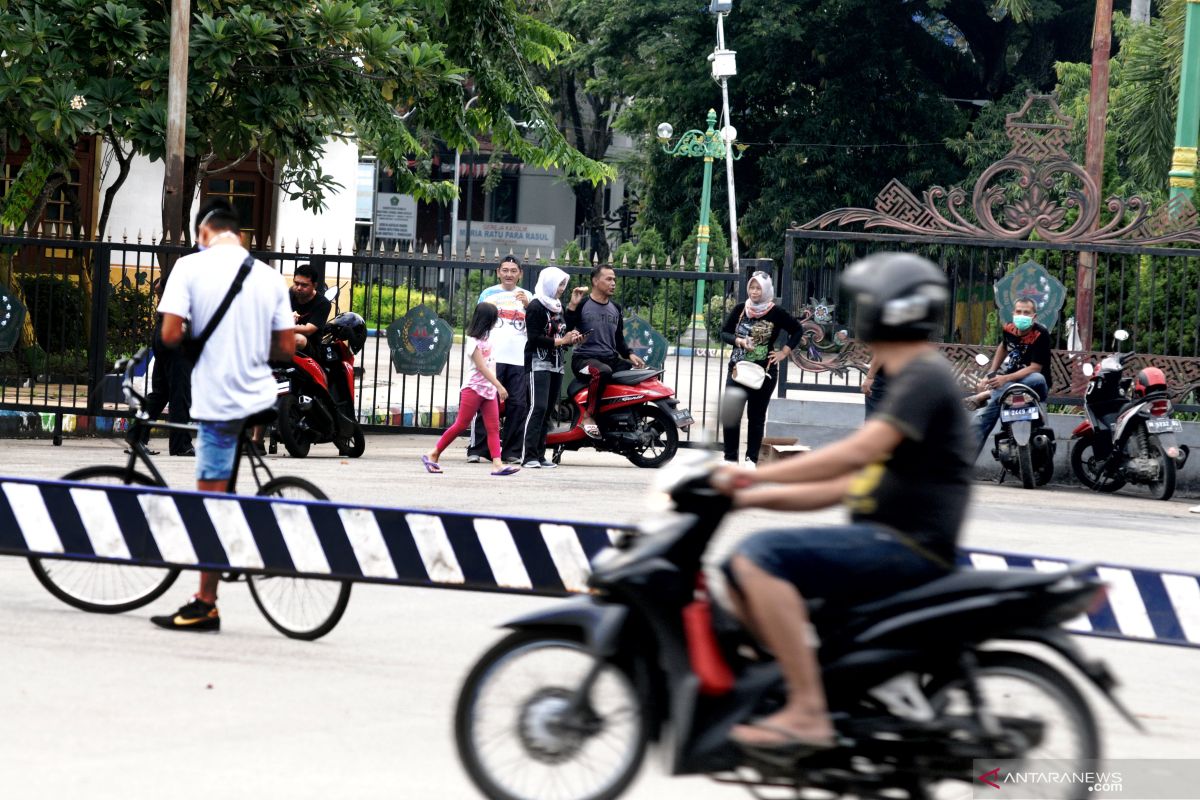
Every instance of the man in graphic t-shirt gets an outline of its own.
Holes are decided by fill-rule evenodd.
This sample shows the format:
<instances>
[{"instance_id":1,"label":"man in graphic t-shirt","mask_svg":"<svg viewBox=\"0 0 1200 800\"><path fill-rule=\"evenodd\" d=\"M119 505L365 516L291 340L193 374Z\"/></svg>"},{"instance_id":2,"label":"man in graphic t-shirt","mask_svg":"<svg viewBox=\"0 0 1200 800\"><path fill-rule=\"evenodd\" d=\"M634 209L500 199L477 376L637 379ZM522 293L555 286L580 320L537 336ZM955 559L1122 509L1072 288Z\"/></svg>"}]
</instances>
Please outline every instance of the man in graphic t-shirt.
<instances>
[{"instance_id":1,"label":"man in graphic t-shirt","mask_svg":"<svg viewBox=\"0 0 1200 800\"><path fill-rule=\"evenodd\" d=\"M510 254L502 259L496 272L499 283L483 290L478 297L477 303L488 302L498 307L498 324L489 337L495 361L495 374L508 393L503 412L503 426L501 432L501 457L504 462L519 463L522 455L524 427L529 401L528 374L525 368L525 347L527 339L525 320L525 308L531 300L529 293L517 286L523 273L519 259ZM468 449L468 462L475 463L489 459L482 415L477 415L472 424Z\"/></svg>"},{"instance_id":2,"label":"man in graphic t-shirt","mask_svg":"<svg viewBox=\"0 0 1200 800\"><path fill-rule=\"evenodd\" d=\"M975 406L983 405L976 413L972 421L973 432L976 438L976 457L982 451L989 435L996 423L1000 413L999 399L1009 383L1019 382L1035 390L1043 401L1047 400L1050 375L1050 335L1048 329L1036 321L1036 305L1032 299L1019 299L1014 304L1011 323L1004 325L1002 343L997 349L989 370L997 374L981 381L978 387L980 393L971 399Z\"/></svg>"}]
</instances>

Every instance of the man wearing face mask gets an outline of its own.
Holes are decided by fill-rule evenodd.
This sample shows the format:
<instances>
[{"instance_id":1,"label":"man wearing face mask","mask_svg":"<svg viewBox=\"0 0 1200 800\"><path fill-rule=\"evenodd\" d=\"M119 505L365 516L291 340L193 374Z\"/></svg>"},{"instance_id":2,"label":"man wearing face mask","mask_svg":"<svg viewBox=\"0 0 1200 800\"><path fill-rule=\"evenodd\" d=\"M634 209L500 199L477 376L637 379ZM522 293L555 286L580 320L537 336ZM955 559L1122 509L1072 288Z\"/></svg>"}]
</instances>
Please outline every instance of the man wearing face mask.
<instances>
[{"instance_id":1,"label":"man wearing face mask","mask_svg":"<svg viewBox=\"0 0 1200 800\"><path fill-rule=\"evenodd\" d=\"M999 398L1007 384L1019 382L1035 390L1044 402L1048 396L1050 373L1050 334L1046 327L1035 321L1036 305L1031 299L1019 299L1014 304L1011 323L1004 325L1001 344L997 349L989 369L994 375L981 381L977 388L980 393L969 400L978 408L971 423L976 439L976 457L981 452L999 416Z\"/></svg>"}]
</instances>

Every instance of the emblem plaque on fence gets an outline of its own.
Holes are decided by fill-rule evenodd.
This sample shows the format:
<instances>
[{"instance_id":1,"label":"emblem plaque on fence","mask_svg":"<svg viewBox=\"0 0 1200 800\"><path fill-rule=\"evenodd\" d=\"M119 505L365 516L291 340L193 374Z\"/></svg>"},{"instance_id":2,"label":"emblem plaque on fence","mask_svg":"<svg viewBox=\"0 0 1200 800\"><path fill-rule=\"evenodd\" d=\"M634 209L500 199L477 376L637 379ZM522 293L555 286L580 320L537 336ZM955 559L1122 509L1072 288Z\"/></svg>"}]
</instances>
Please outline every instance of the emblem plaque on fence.
<instances>
[{"instance_id":1,"label":"emblem plaque on fence","mask_svg":"<svg viewBox=\"0 0 1200 800\"><path fill-rule=\"evenodd\" d=\"M1036 321L1053 331L1066 297L1066 287L1049 273L1042 265L1032 261L1026 261L1013 269L995 283L995 299L1001 323L1006 324L1012 321L1013 304L1019 300L1028 300L1034 303Z\"/></svg>"},{"instance_id":2,"label":"emblem plaque on fence","mask_svg":"<svg viewBox=\"0 0 1200 800\"><path fill-rule=\"evenodd\" d=\"M813 372L831 372L838 375L845 375L847 370L853 368L865 371L866 367L863 350L851 340L847 331L838 325L835 317L836 311L834 304L825 299L811 298L809 303L798 310L797 316L803 331L800 344L792 351L791 358L795 364L805 370Z\"/></svg>"},{"instance_id":3,"label":"emblem plaque on fence","mask_svg":"<svg viewBox=\"0 0 1200 800\"><path fill-rule=\"evenodd\" d=\"M453 331L449 324L437 316L432 309L424 305L417 305L402 318L393 322L386 331L394 367L398 373L429 376L440 374L446 364L453 341Z\"/></svg>"},{"instance_id":4,"label":"emblem plaque on fence","mask_svg":"<svg viewBox=\"0 0 1200 800\"><path fill-rule=\"evenodd\" d=\"M646 321L635 313L625 318L623 332L626 342L631 351L639 356L646 362L647 366L656 369L662 368L666 358L668 346L667 340Z\"/></svg>"},{"instance_id":5,"label":"emblem plaque on fence","mask_svg":"<svg viewBox=\"0 0 1200 800\"><path fill-rule=\"evenodd\" d=\"M13 350L19 338L24 322L26 310L23 304L15 297L7 287L0 287L0 353L9 352Z\"/></svg>"}]
</instances>

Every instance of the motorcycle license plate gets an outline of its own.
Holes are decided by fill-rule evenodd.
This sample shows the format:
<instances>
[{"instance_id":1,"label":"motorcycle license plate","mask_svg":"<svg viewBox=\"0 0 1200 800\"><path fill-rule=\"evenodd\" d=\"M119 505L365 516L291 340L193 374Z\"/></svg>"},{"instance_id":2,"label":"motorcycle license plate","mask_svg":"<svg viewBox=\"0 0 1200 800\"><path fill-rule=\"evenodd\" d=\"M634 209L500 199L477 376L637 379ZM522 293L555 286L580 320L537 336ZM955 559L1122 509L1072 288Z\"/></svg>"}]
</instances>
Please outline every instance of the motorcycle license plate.
<instances>
[{"instance_id":1,"label":"motorcycle license plate","mask_svg":"<svg viewBox=\"0 0 1200 800\"><path fill-rule=\"evenodd\" d=\"M672 412L672 416L677 427L681 429L685 429L695 423L689 409L680 409Z\"/></svg>"},{"instance_id":2,"label":"motorcycle license plate","mask_svg":"<svg viewBox=\"0 0 1200 800\"><path fill-rule=\"evenodd\" d=\"M1037 407L1025 407L1023 408L1005 408L1001 410L1001 418L1002 422L1006 422L1037 419L1039 415Z\"/></svg>"},{"instance_id":3,"label":"motorcycle license plate","mask_svg":"<svg viewBox=\"0 0 1200 800\"><path fill-rule=\"evenodd\" d=\"M1146 425L1148 432L1154 433L1171 432L1182 432L1182 424L1179 420L1159 418L1152 418L1147 421Z\"/></svg>"}]
</instances>

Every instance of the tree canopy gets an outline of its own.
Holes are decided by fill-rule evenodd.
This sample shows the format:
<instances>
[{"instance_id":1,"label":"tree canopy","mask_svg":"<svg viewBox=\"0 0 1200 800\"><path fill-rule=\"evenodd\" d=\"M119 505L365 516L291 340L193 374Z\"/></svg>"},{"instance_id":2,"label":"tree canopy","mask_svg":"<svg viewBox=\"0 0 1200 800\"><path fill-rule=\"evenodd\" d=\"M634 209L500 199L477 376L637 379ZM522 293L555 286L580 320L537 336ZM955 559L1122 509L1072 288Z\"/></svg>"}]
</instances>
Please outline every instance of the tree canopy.
<instances>
[{"instance_id":1,"label":"tree canopy","mask_svg":"<svg viewBox=\"0 0 1200 800\"><path fill-rule=\"evenodd\" d=\"M575 151L553 124L546 91L529 78L532 65L549 65L569 50L570 38L531 16L519 0L204 0L192 3L185 177L194 186L216 161L268 160L281 169L263 173L308 208L320 208L334 182L320 167L326 141L353 137L396 171L399 189L427 199L446 200L454 193L453 184L432 179L428 166L435 141L473 150L478 133L487 131L495 144L534 165L560 167L573 178L598 182L611 174L609 169ZM160 160L165 143L170 3L159 0L9 0L0 7L0 38L6 45L0 60L0 151L26 140L45 163L65 164L80 136L100 133L116 151L119 170L133 152ZM530 139L516 123L517 116L533 124ZM472 91L480 98L469 110L463 110Z\"/></svg>"}]
</instances>

